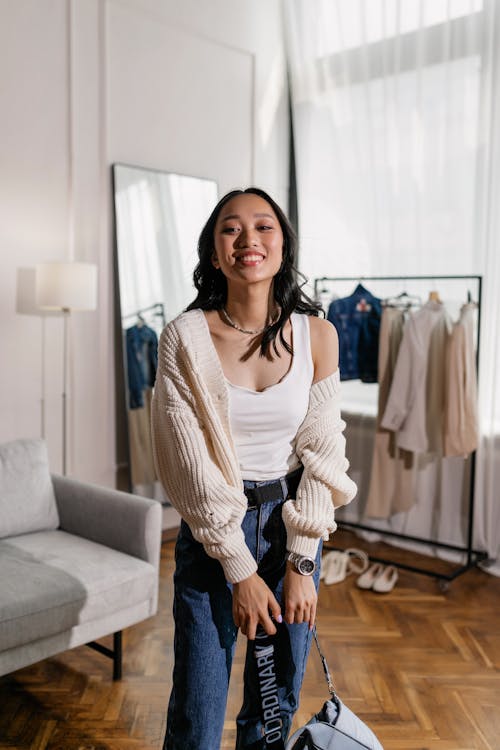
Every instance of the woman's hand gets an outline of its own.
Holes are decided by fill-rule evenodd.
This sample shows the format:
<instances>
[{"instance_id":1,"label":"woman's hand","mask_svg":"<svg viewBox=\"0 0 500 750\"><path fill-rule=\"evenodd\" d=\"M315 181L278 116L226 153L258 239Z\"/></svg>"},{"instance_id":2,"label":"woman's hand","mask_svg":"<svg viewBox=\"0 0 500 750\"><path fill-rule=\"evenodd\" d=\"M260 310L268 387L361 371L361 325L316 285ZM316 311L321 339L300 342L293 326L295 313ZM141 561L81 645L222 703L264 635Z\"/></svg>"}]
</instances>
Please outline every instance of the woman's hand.
<instances>
[{"instance_id":1,"label":"woman's hand","mask_svg":"<svg viewBox=\"0 0 500 750\"><path fill-rule=\"evenodd\" d=\"M285 574L284 583L285 620L288 624L307 622L309 623L309 629L312 630L315 624L317 603L317 594L315 584L312 576L305 576L298 573L291 563L287 561L287 566Z\"/></svg>"},{"instance_id":2,"label":"woman's hand","mask_svg":"<svg viewBox=\"0 0 500 750\"><path fill-rule=\"evenodd\" d=\"M255 640L257 626L261 624L268 635L273 635L277 632L271 617L278 622L282 622L280 606L272 592L264 581L258 574L254 573L249 577L238 583L233 584L233 618L236 625L249 640Z\"/></svg>"}]
</instances>

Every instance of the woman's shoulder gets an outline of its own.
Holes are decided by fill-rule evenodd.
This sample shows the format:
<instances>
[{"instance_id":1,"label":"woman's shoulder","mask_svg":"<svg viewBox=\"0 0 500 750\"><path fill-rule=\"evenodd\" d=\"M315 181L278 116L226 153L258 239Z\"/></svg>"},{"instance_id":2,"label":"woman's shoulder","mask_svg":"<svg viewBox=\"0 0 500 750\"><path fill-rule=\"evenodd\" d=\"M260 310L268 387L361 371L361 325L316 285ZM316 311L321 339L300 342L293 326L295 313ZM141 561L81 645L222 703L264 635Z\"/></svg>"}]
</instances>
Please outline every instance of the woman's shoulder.
<instances>
[{"instance_id":1,"label":"woman's shoulder","mask_svg":"<svg viewBox=\"0 0 500 750\"><path fill-rule=\"evenodd\" d=\"M314 380L315 382L328 376L338 369L339 352L337 331L333 325L328 321L322 318L310 316L309 321L310 329L311 349L314 367Z\"/></svg>"},{"instance_id":2,"label":"woman's shoulder","mask_svg":"<svg viewBox=\"0 0 500 750\"><path fill-rule=\"evenodd\" d=\"M184 311L167 323L162 332L160 338L160 349L178 349L179 347L185 350L189 350L195 345L194 342L203 337L203 312L197 308L193 310Z\"/></svg>"},{"instance_id":3,"label":"woman's shoulder","mask_svg":"<svg viewBox=\"0 0 500 750\"><path fill-rule=\"evenodd\" d=\"M323 344L328 340L338 345L338 337L336 329L334 325L324 318L313 316L307 316L309 319L311 338L319 339Z\"/></svg>"},{"instance_id":4,"label":"woman's shoulder","mask_svg":"<svg viewBox=\"0 0 500 750\"><path fill-rule=\"evenodd\" d=\"M184 311L177 315L176 317L169 321L163 330L163 334L167 336L176 333L182 336L182 332L188 330L193 327L198 327L202 321L203 317L203 312L199 309L191 309L193 310Z\"/></svg>"}]
</instances>

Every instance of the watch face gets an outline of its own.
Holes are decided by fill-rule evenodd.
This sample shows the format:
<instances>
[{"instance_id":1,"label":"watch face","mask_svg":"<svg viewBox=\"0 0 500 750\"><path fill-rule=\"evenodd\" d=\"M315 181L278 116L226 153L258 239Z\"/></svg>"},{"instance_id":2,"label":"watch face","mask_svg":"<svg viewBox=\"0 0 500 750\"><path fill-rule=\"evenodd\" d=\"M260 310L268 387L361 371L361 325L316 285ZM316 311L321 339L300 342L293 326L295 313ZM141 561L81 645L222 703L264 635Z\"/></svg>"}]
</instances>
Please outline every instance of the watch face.
<instances>
[{"instance_id":1,"label":"watch face","mask_svg":"<svg viewBox=\"0 0 500 750\"><path fill-rule=\"evenodd\" d=\"M301 574L306 575L310 575L314 572L315 568L315 562L311 559L306 558L302 558L299 563L298 567Z\"/></svg>"}]
</instances>

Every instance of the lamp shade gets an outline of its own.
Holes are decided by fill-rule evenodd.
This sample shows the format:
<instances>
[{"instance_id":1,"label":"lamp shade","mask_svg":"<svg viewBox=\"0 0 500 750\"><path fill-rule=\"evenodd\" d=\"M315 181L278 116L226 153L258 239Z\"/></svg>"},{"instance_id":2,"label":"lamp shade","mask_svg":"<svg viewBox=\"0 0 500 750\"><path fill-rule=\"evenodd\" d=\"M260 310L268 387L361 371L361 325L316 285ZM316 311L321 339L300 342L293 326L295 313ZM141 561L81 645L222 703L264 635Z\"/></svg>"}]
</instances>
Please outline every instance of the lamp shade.
<instances>
[{"instance_id":1,"label":"lamp shade","mask_svg":"<svg viewBox=\"0 0 500 750\"><path fill-rule=\"evenodd\" d=\"M43 309L62 310L94 310L97 306L97 266L93 264L76 262L56 262L39 264L36 268L36 304Z\"/></svg>"},{"instance_id":2,"label":"lamp shade","mask_svg":"<svg viewBox=\"0 0 500 750\"><path fill-rule=\"evenodd\" d=\"M35 290L36 286L36 268L17 268L16 308L16 313L26 315L39 315L43 312L37 307Z\"/></svg>"}]
</instances>

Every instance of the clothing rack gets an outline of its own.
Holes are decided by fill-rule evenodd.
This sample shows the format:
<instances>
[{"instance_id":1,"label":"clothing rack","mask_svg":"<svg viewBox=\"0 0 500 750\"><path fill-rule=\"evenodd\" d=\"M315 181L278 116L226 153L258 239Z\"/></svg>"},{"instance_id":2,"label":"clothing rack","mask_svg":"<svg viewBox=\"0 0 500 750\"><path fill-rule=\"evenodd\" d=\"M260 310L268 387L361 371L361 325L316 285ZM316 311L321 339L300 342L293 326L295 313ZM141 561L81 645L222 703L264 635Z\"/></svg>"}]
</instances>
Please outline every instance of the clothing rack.
<instances>
[{"instance_id":1,"label":"clothing rack","mask_svg":"<svg viewBox=\"0 0 500 750\"><path fill-rule=\"evenodd\" d=\"M161 317L162 321L162 328L166 325L165 311L165 307L163 303L156 303L149 306L138 310L132 313L127 314L122 316L122 321L131 318L141 318L142 314L153 311L153 316Z\"/></svg>"},{"instance_id":2,"label":"clothing rack","mask_svg":"<svg viewBox=\"0 0 500 750\"><path fill-rule=\"evenodd\" d=\"M371 559L376 562L394 565L399 568L425 575L438 579L441 590L446 591L452 581L487 558L487 553L473 549L473 526L474 520L476 452L470 453L469 497L466 542L465 546L448 544L434 539L426 538L378 528L368 524L339 520L339 528L356 529L410 542L429 546L439 549L462 553L465 557L465 563L454 568L450 573L446 573L400 562L370 555ZM385 281L395 282L414 281L418 282L461 281L469 280L477 284L478 299L476 301L477 311L476 368L479 375L479 360L481 316L482 276L476 275L450 275L444 276L429 275L425 276L402 276L398 277L386 276L328 277L322 277L314 279L314 289L315 299L319 299L319 286L328 282L340 283L344 282ZM470 302L470 290L467 297Z\"/></svg>"}]
</instances>

